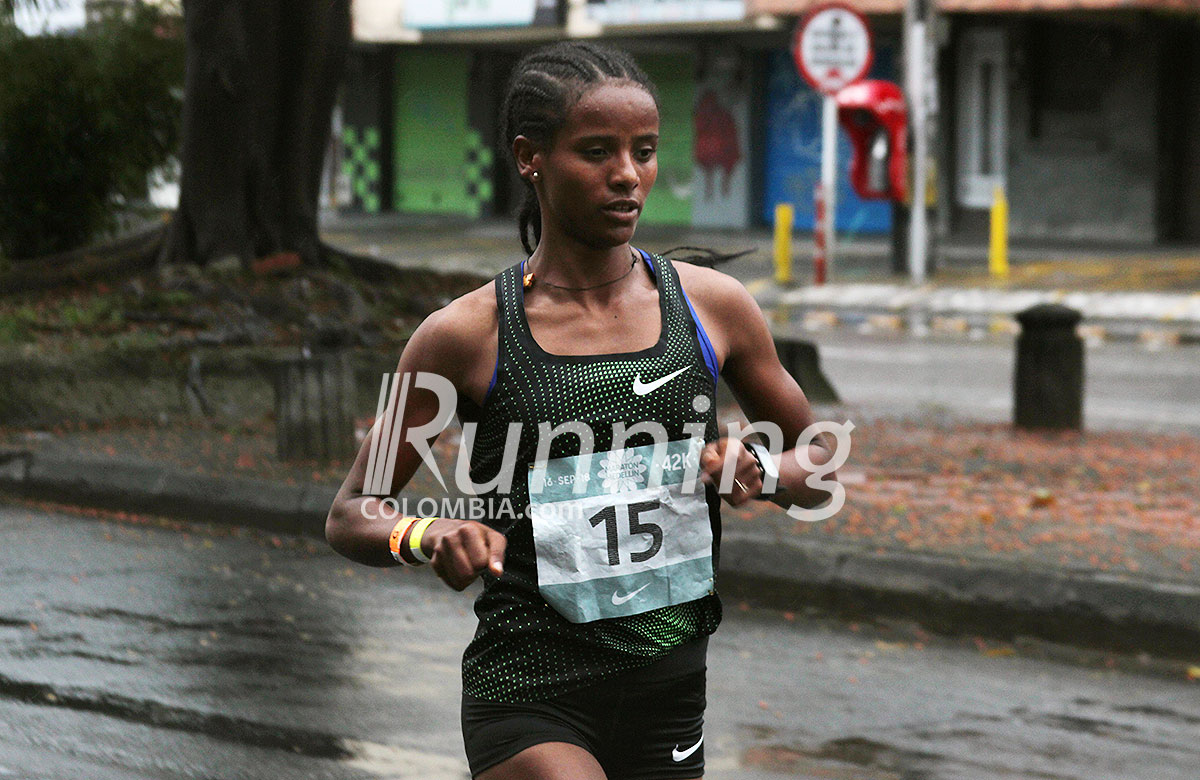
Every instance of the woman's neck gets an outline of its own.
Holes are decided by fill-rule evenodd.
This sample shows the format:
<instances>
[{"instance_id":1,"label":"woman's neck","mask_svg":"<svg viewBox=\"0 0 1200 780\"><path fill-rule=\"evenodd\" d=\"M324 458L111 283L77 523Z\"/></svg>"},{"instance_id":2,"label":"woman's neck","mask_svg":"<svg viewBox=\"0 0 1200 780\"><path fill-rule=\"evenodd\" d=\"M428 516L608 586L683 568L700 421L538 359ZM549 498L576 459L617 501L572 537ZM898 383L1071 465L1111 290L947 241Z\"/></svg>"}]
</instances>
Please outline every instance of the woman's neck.
<instances>
[{"instance_id":1,"label":"woman's neck","mask_svg":"<svg viewBox=\"0 0 1200 780\"><path fill-rule=\"evenodd\" d=\"M532 271L537 279L558 287L577 288L588 287L617 279L628 271L635 257L634 252L628 243L613 247L599 249L586 246L574 241L543 235L526 267L526 273Z\"/></svg>"}]
</instances>

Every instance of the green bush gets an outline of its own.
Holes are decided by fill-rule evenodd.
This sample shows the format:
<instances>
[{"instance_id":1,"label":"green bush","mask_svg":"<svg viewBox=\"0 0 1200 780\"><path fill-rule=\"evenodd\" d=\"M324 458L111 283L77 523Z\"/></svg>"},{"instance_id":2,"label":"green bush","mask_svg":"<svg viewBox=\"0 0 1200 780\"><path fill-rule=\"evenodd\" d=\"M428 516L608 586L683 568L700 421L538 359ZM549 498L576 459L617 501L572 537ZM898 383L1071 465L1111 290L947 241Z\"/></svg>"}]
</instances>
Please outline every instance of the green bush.
<instances>
[{"instance_id":1,"label":"green bush","mask_svg":"<svg viewBox=\"0 0 1200 780\"><path fill-rule=\"evenodd\" d=\"M114 15L77 33L26 37L8 23L0 22L0 254L17 259L68 250L85 244L98 232L112 225L123 201L145 196L147 174L168 160L178 147L184 51L180 21L150 6L137 5L130 13Z\"/></svg>"}]
</instances>

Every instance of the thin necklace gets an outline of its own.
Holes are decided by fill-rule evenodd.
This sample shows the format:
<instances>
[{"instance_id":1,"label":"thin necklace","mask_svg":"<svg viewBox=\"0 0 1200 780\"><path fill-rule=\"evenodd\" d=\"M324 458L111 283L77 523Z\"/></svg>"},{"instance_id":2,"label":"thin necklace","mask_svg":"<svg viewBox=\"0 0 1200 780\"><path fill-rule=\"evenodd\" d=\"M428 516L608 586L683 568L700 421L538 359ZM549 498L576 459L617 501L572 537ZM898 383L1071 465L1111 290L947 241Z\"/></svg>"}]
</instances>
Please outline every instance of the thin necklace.
<instances>
[{"instance_id":1,"label":"thin necklace","mask_svg":"<svg viewBox=\"0 0 1200 780\"><path fill-rule=\"evenodd\" d=\"M546 286L567 291L585 291L599 288L614 284L622 280L632 273L638 258L636 254L631 250L632 259L629 269L623 274L611 280L593 285L580 287L572 287L559 285L549 282L544 279L539 281ZM528 289L533 286L535 279L535 275L532 270L523 276L523 288Z\"/></svg>"}]
</instances>

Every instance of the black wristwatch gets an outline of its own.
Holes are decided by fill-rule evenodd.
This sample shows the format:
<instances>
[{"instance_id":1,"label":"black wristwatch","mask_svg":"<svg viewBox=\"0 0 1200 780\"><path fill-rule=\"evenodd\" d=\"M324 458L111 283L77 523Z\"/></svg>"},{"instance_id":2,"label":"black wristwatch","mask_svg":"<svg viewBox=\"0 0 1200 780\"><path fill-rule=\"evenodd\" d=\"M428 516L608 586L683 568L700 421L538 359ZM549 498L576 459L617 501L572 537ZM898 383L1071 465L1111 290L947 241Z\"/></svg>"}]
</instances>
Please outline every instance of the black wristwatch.
<instances>
[{"instance_id":1,"label":"black wristwatch","mask_svg":"<svg viewBox=\"0 0 1200 780\"><path fill-rule=\"evenodd\" d=\"M780 491L778 469L768 449L764 446L756 442L742 442L746 448L755 459L760 471L760 479L763 486L758 498L769 499ZM767 489L768 477L771 481L771 491Z\"/></svg>"}]
</instances>

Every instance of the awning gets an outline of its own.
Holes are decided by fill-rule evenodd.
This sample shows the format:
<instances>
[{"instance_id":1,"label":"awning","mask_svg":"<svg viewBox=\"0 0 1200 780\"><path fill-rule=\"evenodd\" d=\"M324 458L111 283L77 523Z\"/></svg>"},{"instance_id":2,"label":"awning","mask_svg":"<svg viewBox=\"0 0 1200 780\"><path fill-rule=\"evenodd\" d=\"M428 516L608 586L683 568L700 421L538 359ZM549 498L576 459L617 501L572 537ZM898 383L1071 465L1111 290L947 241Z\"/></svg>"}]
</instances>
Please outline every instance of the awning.
<instances>
[{"instance_id":1,"label":"awning","mask_svg":"<svg viewBox=\"0 0 1200 780\"><path fill-rule=\"evenodd\" d=\"M1013 12L1151 10L1171 10L1200 12L1200 0L936 0L937 8L943 12L985 12L994 13ZM747 5L752 12L761 14L802 15L826 0L747 0ZM848 0L848 4L864 14L893 14L902 12L906 4L905 0Z\"/></svg>"}]
</instances>

